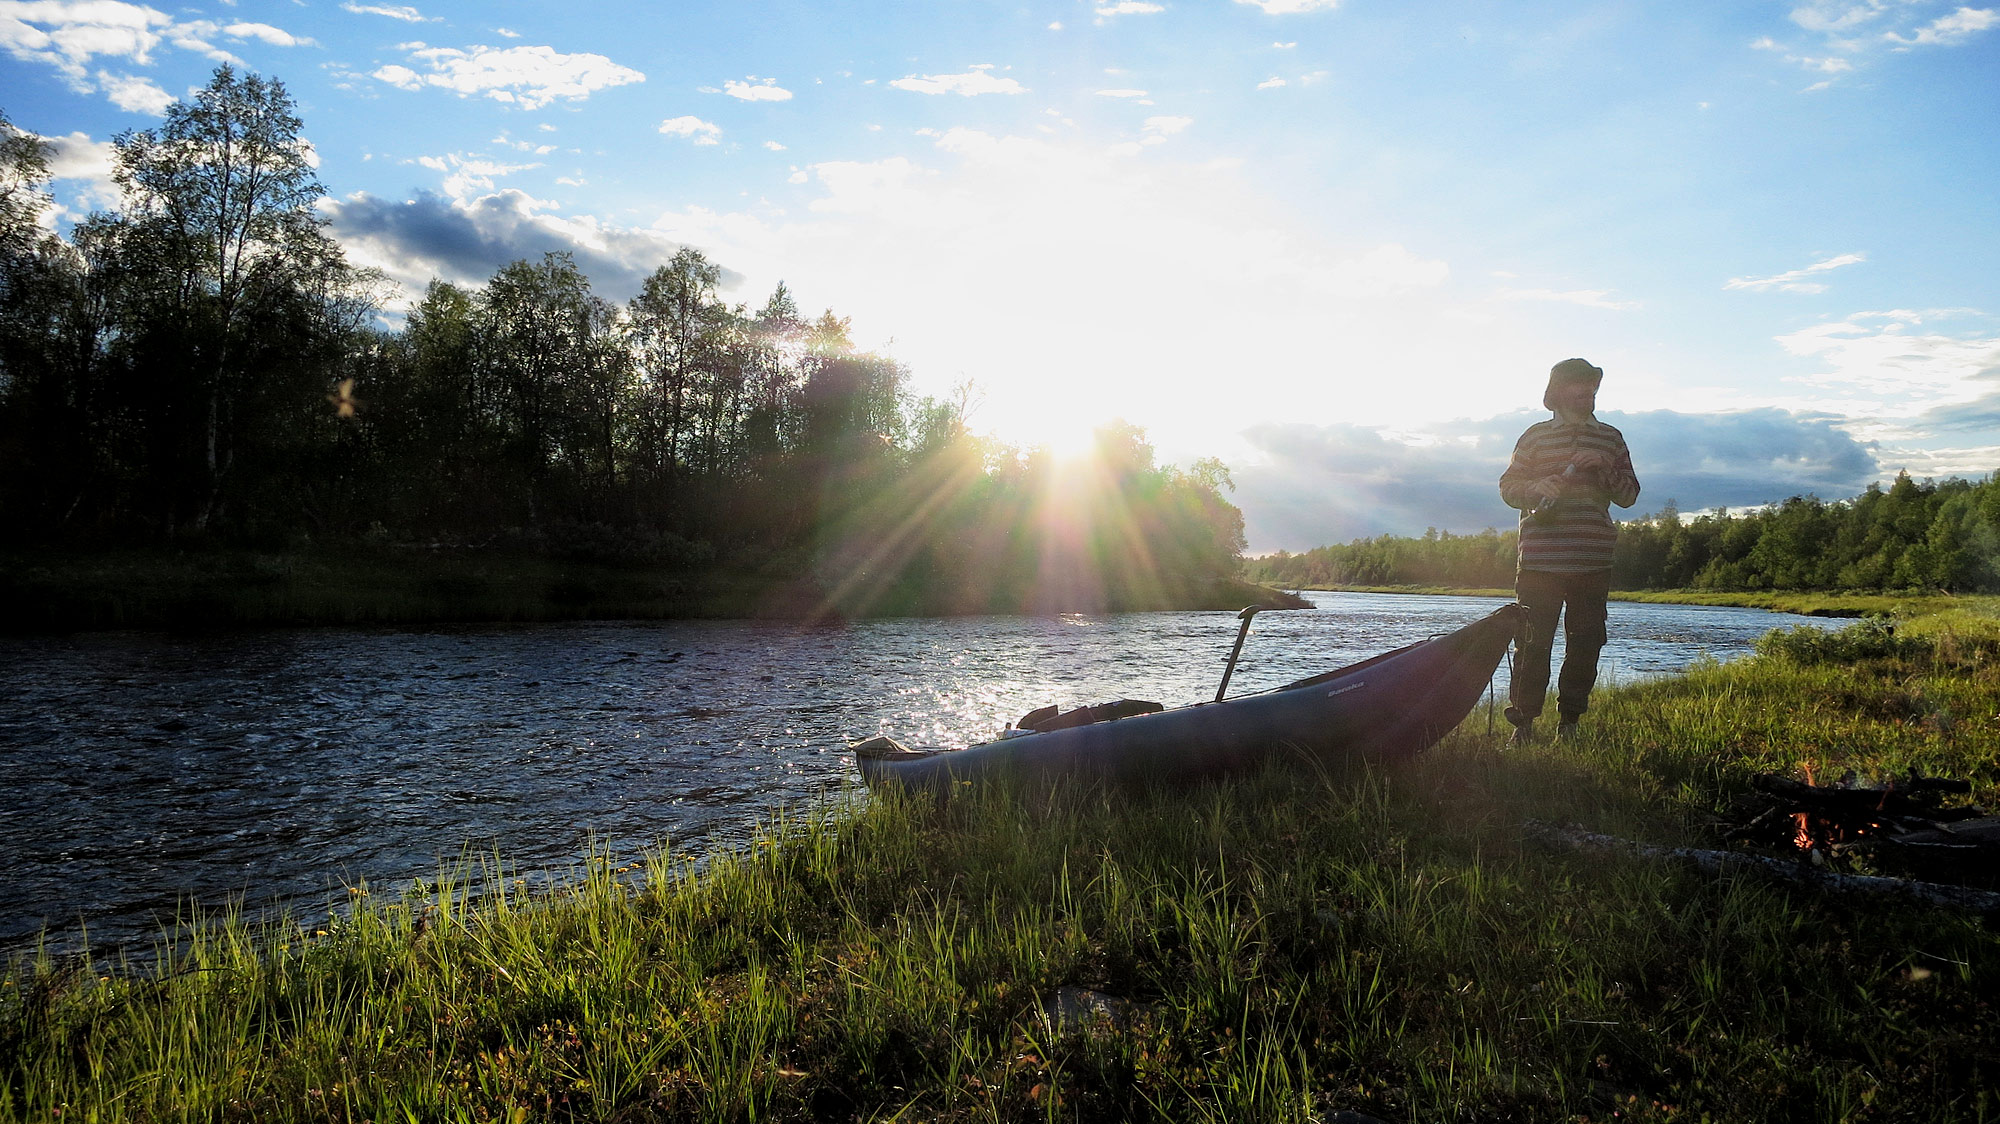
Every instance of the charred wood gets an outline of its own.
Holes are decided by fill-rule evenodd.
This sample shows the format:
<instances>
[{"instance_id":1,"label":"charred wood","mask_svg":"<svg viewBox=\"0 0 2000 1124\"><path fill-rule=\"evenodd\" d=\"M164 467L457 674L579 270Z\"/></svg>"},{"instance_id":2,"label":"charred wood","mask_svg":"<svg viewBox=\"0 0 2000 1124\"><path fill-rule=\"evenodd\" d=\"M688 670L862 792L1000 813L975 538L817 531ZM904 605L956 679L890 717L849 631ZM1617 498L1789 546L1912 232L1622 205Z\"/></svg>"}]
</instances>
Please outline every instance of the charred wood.
<instances>
[{"instance_id":1,"label":"charred wood","mask_svg":"<svg viewBox=\"0 0 2000 1124\"><path fill-rule=\"evenodd\" d=\"M1798 859L1779 859L1738 852L1652 845L1591 832L1573 825L1561 826L1529 820L1524 826L1526 836L1545 845L1568 850L1617 854L1682 863L1715 874L1752 873L1829 893L1900 897L1929 905L2000 916L2000 892L1898 878L1833 873Z\"/></svg>"}]
</instances>

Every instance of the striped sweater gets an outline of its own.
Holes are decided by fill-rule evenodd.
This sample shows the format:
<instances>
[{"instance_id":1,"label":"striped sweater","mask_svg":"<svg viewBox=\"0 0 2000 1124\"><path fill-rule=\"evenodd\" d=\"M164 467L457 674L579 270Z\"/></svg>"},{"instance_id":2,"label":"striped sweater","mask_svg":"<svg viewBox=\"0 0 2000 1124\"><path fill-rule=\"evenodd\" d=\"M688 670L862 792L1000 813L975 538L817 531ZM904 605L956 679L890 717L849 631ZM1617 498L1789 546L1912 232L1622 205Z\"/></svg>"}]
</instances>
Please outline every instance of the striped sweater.
<instances>
[{"instance_id":1,"label":"striped sweater","mask_svg":"<svg viewBox=\"0 0 2000 1124\"><path fill-rule=\"evenodd\" d=\"M1555 418L1532 426L1521 436L1499 484L1502 501L1519 510L1519 570L1575 574L1611 568L1617 532L1607 509L1610 502L1629 509L1641 492L1623 436L1616 428L1593 419L1570 424ZM1545 504L1531 486L1546 477L1562 473L1577 454L1589 450L1600 453L1614 466L1592 487Z\"/></svg>"}]
</instances>

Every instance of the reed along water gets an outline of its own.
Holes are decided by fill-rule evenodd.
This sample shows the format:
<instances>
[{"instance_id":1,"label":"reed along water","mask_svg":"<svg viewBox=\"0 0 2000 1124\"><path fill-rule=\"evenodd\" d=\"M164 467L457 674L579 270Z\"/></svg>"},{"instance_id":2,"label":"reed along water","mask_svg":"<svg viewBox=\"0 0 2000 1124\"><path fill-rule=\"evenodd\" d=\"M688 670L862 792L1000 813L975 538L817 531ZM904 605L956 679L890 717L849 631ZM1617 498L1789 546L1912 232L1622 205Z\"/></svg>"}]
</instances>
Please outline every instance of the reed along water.
<instances>
[{"instance_id":1,"label":"reed along water","mask_svg":"<svg viewBox=\"0 0 2000 1124\"><path fill-rule=\"evenodd\" d=\"M45 929L54 949L79 945L83 926L95 951L145 946L188 900L215 906L237 897L254 910L285 902L305 917L322 912L360 881L390 892L471 852L499 853L525 873L568 868L591 845L623 857L666 842L685 854L732 843L782 804L855 797L850 741L882 733L925 748L987 740L1011 719L1051 702L1067 708L1126 696L1177 705L1213 698L1238 625L1232 612L1172 612L1116 615L875 620L814 627L752 622L595 623L390 630L270 630L190 637L129 633L0 638L0 954L30 947ZM1463 625L1504 602L1485 598L1315 593L1320 609L1259 614L1230 686L1232 696L1279 685ZM1700 657L1740 657L1769 629L1822 621L1753 609L1612 603L1604 683L1676 672ZM1494 686L1505 699L1504 663Z\"/></svg>"}]
</instances>

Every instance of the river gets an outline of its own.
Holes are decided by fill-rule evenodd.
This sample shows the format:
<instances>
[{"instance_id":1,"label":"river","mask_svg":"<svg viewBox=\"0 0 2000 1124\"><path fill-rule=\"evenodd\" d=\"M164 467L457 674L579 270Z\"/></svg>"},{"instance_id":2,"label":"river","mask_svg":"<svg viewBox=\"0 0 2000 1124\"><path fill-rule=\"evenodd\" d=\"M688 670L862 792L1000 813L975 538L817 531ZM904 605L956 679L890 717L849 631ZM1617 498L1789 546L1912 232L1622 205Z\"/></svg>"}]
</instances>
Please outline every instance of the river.
<instances>
[{"instance_id":1,"label":"river","mask_svg":"<svg viewBox=\"0 0 2000 1124\"><path fill-rule=\"evenodd\" d=\"M981 741L1029 709L1132 697L1175 705L1212 697L1237 627L1231 612L1171 612L1117 615L874 620L816 627L739 621L439 627L425 630L275 630L196 636L120 633L0 638L0 950L29 947L46 928L51 947L74 947L84 926L95 949L145 944L190 899L216 905L236 895L254 909L285 901L307 916L322 912L361 880L392 890L470 851L501 854L525 871L565 870L591 845L624 857L664 842L688 852L739 840L773 808L830 794L847 799L856 776L847 743L882 732L922 747ZM1486 598L1318 593L1319 609L1260 614L1231 684L1231 694L1271 687L1459 626L1504 602ZM1838 624L1750 609L1612 603L1606 683L1676 672L1700 657L1735 658L1772 627Z\"/></svg>"}]
</instances>

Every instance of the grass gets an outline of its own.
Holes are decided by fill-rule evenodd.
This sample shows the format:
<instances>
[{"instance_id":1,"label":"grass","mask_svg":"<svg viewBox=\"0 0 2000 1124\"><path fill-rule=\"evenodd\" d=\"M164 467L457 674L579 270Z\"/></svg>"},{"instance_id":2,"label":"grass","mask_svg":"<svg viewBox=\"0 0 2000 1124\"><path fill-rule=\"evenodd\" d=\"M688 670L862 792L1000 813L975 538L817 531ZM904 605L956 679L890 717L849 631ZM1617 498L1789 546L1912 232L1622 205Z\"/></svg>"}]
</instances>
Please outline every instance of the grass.
<instances>
[{"instance_id":1,"label":"grass","mask_svg":"<svg viewBox=\"0 0 2000 1124\"><path fill-rule=\"evenodd\" d=\"M95 972L82 960L18 963L0 986L0 1120L1314 1120L1348 1109L1390 1120L1979 1120L2000 1117L2000 936L1975 917L1535 848L1520 827L1535 818L1661 843L1713 845L1708 820L1763 770L1906 770L1971 778L1980 802L2000 795L2000 622L1969 615L1820 636L1776 633L1757 658L1603 693L1583 739L1507 752L1480 712L1433 751L1407 762L1263 776L1194 791L1044 797L992 789L940 806L883 798L798 811L770 823L754 845L698 863L664 849L634 869L593 856L553 888L530 892L494 859L329 921L257 928L227 917L179 932L154 965ZM1057 1024L1045 1007L1065 987L1130 1000L1125 1026Z\"/></svg>"},{"instance_id":2,"label":"grass","mask_svg":"<svg viewBox=\"0 0 2000 1124\"><path fill-rule=\"evenodd\" d=\"M1614 599L1643 602L1749 607L1811 616L1834 617L1888 617L1908 619L1952 613L1989 616L2000 613L2000 596L1976 595L1890 593L1874 591L1755 591L1721 592L1690 590L1666 591L1622 591L1611 594Z\"/></svg>"}]
</instances>

